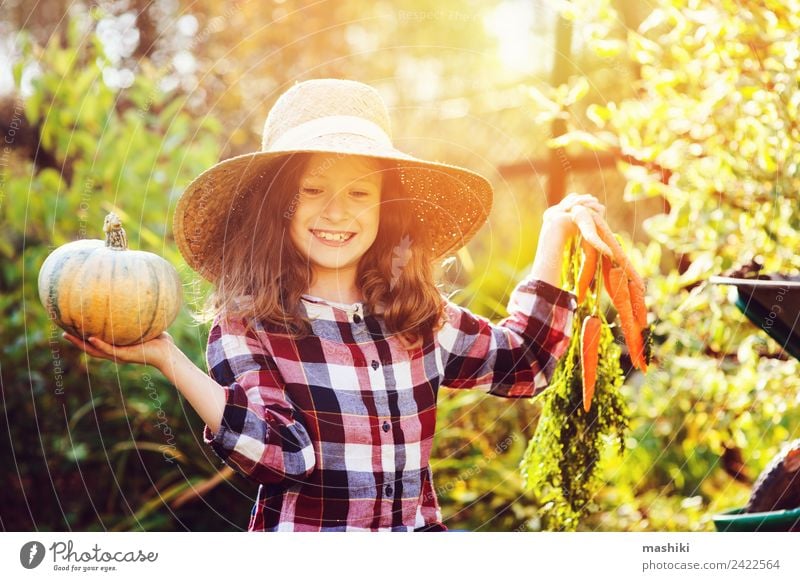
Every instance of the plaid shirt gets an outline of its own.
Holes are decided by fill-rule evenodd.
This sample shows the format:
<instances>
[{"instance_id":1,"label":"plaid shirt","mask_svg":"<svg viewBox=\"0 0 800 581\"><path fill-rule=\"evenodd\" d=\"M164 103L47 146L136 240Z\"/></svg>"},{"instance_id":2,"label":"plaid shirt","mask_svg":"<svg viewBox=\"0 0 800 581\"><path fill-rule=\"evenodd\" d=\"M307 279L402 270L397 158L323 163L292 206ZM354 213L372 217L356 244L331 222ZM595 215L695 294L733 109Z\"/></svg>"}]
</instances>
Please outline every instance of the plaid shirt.
<instances>
[{"instance_id":1,"label":"plaid shirt","mask_svg":"<svg viewBox=\"0 0 800 581\"><path fill-rule=\"evenodd\" d=\"M496 324L447 300L445 325L409 354L395 337L389 335L381 316L363 312L363 303L347 305L305 295L301 301L315 334L299 341L268 332L259 322L251 332L245 332L245 320L215 319L208 339L207 362L210 376L225 388L226 402L220 429L215 435L205 426L204 439L224 462L260 486L247 530L253 531L382 531L445 530L432 479L429 459L435 428L438 387L481 389L495 396L514 398L535 396L547 387L557 362L567 348L576 301L573 294L531 277L517 284L508 303L509 316Z\"/></svg>"}]
</instances>

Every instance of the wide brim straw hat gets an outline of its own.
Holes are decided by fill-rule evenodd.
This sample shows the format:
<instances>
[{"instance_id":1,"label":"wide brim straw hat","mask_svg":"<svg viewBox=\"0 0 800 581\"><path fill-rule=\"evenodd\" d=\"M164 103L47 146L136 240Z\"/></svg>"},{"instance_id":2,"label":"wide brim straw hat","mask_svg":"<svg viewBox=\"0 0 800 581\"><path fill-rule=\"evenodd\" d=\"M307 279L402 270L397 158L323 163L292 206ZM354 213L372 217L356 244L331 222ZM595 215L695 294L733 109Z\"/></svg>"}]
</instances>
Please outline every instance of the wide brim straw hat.
<instances>
[{"instance_id":1,"label":"wide brim straw hat","mask_svg":"<svg viewBox=\"0 0 800 581\"><path fill-rule=\"evenodd\" d=\"M261 150L229 158L209 168L190 183L177 202L173 225L176 243L188 265L213 283L221 271L222 253L220 247L230 235L231 216L242 204L243 197L251 195L268 195L268 185L287 155L302 152L318 152L357 155L395 161L404 195L410 197L415 217L426 229L433 259L443 258L465 245L485 223L491 210L493 198L492 186L486 178L470 170L445 163L422 160L398 150L392 145L389 113L377 89L360 82L341 79L314 79L297 83L280 96L268 114L263 131Z\"/></svg>"}]
</instances>

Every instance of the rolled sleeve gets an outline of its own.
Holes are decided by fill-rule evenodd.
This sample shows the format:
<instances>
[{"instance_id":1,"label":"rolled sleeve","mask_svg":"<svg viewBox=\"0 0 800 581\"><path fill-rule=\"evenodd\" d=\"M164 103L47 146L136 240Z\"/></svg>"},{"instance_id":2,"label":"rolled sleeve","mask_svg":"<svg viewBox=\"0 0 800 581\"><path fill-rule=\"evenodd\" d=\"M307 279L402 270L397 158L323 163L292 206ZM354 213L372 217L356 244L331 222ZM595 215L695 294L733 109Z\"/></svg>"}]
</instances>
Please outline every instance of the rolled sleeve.
<instances>
[{"instance_id":1,"label":"rolled sleeve","mask_svg":"<svg viewBox=\"0 0 800 581\"><path fill-rule=\"evenodd\" d=\"M210 330L207 357L209 374L225 391L225 404L220 428L214 434L206 424L203 433L204 440L224 462L246 477L262 484L302 480L312 472L315 466L315 456L312 441L295 407L289 398L274 360L254 334L245 330L245 321L221 320L217 319Z\"/></svg>"},{"instance_id":2,"label":"rolled sleeve","mask_svg":"<svg viewBox=\"0 0 800 581\"><path fill-rule=\"evenodd\" d=\"M572 322L577 303L575 295L541 280L529 278L519 283L512 292L508 305L509 315L497 324L447 300L445 309L446 321L439 335L439 342L443 351L444 371L442 385L453 388L481 389L499 397L535 397L548 386L560 358L567 350L572 331Z\"/></svg>"}]
</instances>

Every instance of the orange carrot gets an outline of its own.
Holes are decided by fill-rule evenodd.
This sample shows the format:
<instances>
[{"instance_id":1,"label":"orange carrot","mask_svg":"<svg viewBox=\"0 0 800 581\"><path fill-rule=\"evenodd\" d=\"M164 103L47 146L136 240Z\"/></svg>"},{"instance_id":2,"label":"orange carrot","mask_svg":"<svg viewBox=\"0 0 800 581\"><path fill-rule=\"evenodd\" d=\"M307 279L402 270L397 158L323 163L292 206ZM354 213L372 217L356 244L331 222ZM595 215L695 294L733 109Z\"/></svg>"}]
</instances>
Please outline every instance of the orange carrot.
<instances>
[{"instance_id":1,"label":"orange carrot","mask_svg":"<svg viewBox=\"0 0 800 581\"><path fill-rule=\"evenodd\" d=\"M603 255L601 265L603 278L603 282L607 291L610 296L611 290L611 286L609 278L609 274L610 270L613 266L612 262L607 256Z\"/></svg>"},{"instance_id":2,"label":"orange carrot","mask_svg":"<svg viewBox=\"0 0 800 581\"><path fill-rule=\"evenodd\" d=\"M596 269L598 257L598 251L587 242L584 239L581 243L584 258L579 275L577 287L577 300L579 304L583 302L586 296L588 290L594 277Z\"/></svg>"},{"instance_id":3,"label":"orange carrot","mask_svg":"<svg viewBox=\"0 0 800 581\"><path fill-rule=\"evenodd\" d=\"M633 281L629 280L628 285L632 308L635 319L640 328L643 329L647 327L647 311L644 293L641 288L636 285Z\"/></svg>"},{"instance_id":4,"label":"orange carrot","mask_svg":"<svg viewBox=\"0 0 800 581\"><path fill-rule=\"evenodd\" d=\"M610 247L606 244L598 234L593 215L593 211L579 205L576 205L571 208L570 213L574 222L579 229L584 239L601 253L610 256L614 255Z\"/></svg>"},{"instance_id":5,"label":"orange carrot","mask_svg":"<svg viewBox=\"0 0 800 581\"><path fill-rule=\"evenodd\" d=\"M647 309L645 301L646 286L644 282L635 270L627 256L604 220L596 217L595 219L600 237L612 248L615 262L624 269L628 282L628 286L632 309L637 324L641 330L647 327ZM607 288L611 288L607 276L607 270L612 263L603 261L604 280Z\"/></svg>"},{"instance_id":6,"label":"orange carrot","mask_svg":"<svg viewBox=\"0 0 800 581\"><path fill-rule=\"evenodd\" d=\"M600 238L612 249L614 261L623 268L628 279L639 289L642 296L645 294L645 286L644 282L634 268L626 254L608 225L604 219L596 213L592 213L597 227L597 231Z\"/></svg>"},{"instance_id":7,"label":"orange carrot","mask_svg":"<svg viewBox=\"0 0 800 581\"><path fill-rule=\"evenodd\" d=\"M622 267L614 267L609 270L608 278L609 282L608 291L614 305L618 312L625 341L628 347L633 365L641 370L646 371L647 366L644 356L644 348L642 332L634 316L630 297L629 286L626 274Z\"/></svg>"},{"instance_id":8,"label":"orange carrot","mask_svg":"<svg viewBox=\"0 0 800 581\"><path fill-rule=\"evenodd\" d=\"M583 402L584 410L588 413L594 393L597 374L597 369L599 354L599 346L602 323L600 318L596 316L586 316L582 324L581 335L581 355Z\"/></svg>"}]
</instances>

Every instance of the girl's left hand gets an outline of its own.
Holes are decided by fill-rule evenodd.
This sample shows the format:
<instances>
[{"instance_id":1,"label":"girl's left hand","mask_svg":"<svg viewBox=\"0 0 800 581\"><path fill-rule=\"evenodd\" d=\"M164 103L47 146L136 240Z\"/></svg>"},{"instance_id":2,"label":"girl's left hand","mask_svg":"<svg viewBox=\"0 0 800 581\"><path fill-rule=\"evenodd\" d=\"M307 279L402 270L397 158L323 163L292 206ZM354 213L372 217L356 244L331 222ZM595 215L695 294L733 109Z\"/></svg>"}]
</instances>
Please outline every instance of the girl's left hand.
<instances>
[{"instance_id":1,"label":"girl's left hand","mask_svg":"<svg viewBox=\"0 0 800 581\"><path fill-rule=\"evenodd\" d=\"M612 251L597 233L595 222L596 219L604 220L606 208L594 195L570 193L562 201L546 210L543 215L543 227L555 228L564 240L571 238L580 232L585 240L600 252L609 256L613 255Z\"/></svg>"},{"instance_id":2,"label":"girl's left hand","mask_svg":"<svg viewBox=\"0 0 800 581\"><path fill-rule=\"evenodd\" d=\"M164 362L168 358L170 349L174 347L174 339L166 332L153 339L143 343L127 346L118 346L107 343L96 337L89 337L88 342L64 331L62 337L91 356L98 358L110 360L119 363L132 363L148 365L161 369Z\"/></svg>"}]
</instances>

